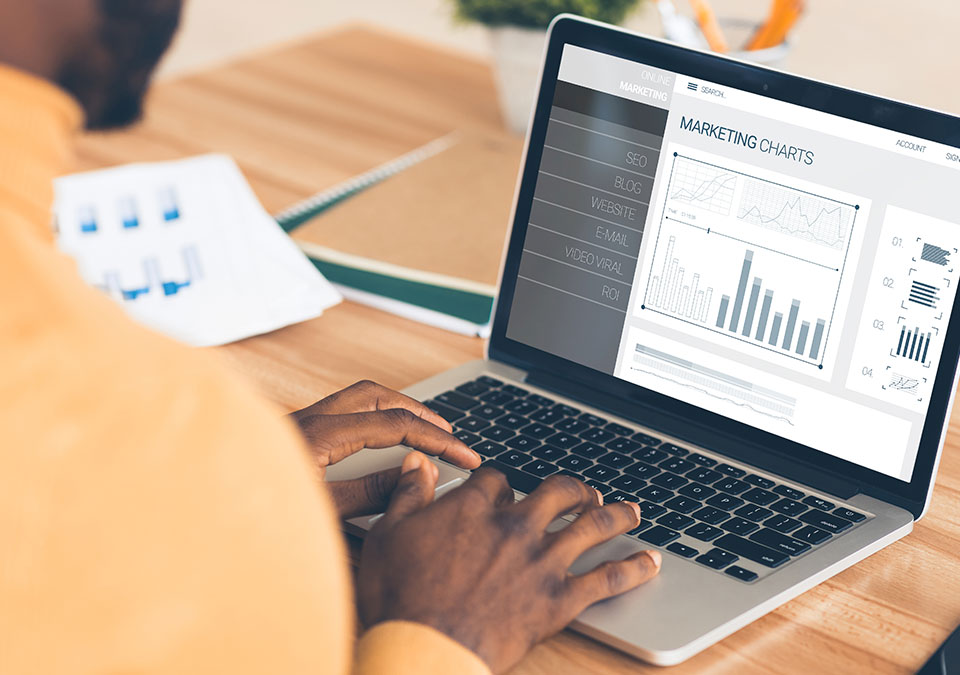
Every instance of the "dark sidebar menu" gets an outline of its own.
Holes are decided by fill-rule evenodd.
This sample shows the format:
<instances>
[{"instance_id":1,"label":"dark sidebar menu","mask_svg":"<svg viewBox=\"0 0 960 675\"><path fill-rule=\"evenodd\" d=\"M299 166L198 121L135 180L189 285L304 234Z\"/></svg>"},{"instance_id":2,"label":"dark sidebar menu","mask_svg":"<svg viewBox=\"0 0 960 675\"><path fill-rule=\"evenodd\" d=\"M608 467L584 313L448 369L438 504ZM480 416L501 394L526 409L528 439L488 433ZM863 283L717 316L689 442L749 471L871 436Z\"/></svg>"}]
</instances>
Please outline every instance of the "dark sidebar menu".
<instances>
[{"instance_id":1,"label":"dark sidebar menu","mask_svg":"<svg viewBox=\"0 0 960 675\"><path fill-rule=\"evenodd\" d=\"M668 113L665 109L558 80L523 249L507 337L607 373L613 372L638 258Z\"/></svg>"}]
</instances>

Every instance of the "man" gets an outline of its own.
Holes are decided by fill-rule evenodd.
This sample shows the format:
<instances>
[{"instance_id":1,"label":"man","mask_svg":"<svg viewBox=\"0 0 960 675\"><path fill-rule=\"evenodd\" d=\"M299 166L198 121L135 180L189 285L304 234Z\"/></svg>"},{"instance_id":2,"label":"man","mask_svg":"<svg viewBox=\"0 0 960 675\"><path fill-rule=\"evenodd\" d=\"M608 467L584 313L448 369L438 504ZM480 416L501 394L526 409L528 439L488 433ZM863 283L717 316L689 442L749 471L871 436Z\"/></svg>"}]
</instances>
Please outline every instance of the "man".
<instances>
[{"instance_id":1,"label":"man","mask_svg":"<svg viewBox=\"0 0 960 675\"><path fill-rule=\"evenodd\" d=\"M584 550L637 526L640 508L632 503L603 506L597 493L576 480L557 477L516 505L502 474L480 470L461 488L432 503L437 470L419 451L409 454L400 469L352 483L317 487L325 467L358 450L404 444L471 469L480 464L478 455L450 435L450 425L417 402L371 383L359 383L285 419L209 353L188 349L129 322L115 304L83 285L70 262L56 252L49 224L53 177L67 169L69 138L79 127L110 128L136 120L151 71L178 23L179 0L0 0L0 371L0 673L124 672L165 673L476 673L509 669L535 643L562 628L589 604L639 585L658 572L659 553L646 552L575 577L567 569ZM387 514L369 534L362 556L354 601L333 509L342 517L384 509ZM549 522L571 511L583 514L561 533L544 533ZM352 644L354 602L369 632Z\"/></svg>"}]
</instances>

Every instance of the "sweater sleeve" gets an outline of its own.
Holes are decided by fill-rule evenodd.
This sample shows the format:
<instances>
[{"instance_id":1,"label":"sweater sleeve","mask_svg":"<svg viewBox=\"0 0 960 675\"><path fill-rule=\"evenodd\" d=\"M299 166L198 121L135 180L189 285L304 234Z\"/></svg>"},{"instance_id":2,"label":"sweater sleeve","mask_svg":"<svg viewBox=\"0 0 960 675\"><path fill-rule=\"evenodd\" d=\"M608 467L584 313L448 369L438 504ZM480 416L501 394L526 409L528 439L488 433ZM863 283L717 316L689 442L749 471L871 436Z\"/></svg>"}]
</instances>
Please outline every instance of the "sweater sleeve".
<instances>
[{"instance_id":1,"label":"sweater sleeve","mask_svg":"<svg viewBox=\"0 0 960 675\"><path fill-rule=\"evenodd\" d=\"M362 637L357 645L354 675L444 675L452 674L465 675L490 675L490 670L478 656L452 639L434 629L421 624L399 621L391 621L376 625Z\"/></svg>"}]
</instances>

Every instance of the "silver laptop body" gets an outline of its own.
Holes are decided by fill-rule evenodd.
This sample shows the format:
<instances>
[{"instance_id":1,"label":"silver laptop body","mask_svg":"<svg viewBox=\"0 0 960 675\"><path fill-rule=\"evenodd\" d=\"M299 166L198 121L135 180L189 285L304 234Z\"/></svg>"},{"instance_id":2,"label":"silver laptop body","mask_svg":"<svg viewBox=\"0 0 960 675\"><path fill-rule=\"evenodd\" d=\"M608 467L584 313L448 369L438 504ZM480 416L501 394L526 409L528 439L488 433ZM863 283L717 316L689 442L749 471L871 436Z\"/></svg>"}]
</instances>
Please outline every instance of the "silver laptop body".
<instances>
[{"instance_id":1,"label":"silver laptop body","mask_svg":"<svg viewBox=\"0 0 960 675\"><path fill-rule=\"evenodd\" d=\"M566 15L552 23L521 171L487 358L445 372L404 390L450 418L458 434L510 477L519 497L552 471L570 471L613 497L641 500L645 525L585 554L573 572L653 546L665 554L661 575L635 591L590 607L571 628L653 664L675 665L910 532L928 505L956 386L955 267L960 228L948 220L951 206L930 196L955 182L960 125L955 118L683 48ZM361 452L327 471L329 481L350 478L398 465L407 448ZM469 473L440 461L439 495L466 480ZM362 536L377 516L352 520L348 529ZM883 176L912 177L894 190ZM863 180L843 178L858 170Z\"/></svg>"}]
</instances>

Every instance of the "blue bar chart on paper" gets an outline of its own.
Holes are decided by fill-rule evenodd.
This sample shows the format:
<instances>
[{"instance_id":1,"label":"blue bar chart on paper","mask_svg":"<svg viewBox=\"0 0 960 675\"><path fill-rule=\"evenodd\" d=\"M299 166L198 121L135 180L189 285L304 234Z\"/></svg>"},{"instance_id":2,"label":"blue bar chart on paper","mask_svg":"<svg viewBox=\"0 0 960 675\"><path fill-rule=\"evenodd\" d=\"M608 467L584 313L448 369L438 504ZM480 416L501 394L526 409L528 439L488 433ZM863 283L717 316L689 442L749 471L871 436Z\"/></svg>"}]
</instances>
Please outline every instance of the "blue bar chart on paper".
<instances>
[{"instance_id":1,"label":"blue bar chart on paper","mask_svg":"<svg viewBox=\"0 0 960 675\"><path fill-rule=\"evenodd\" d=\"M227 155L211 154L174 161L126 165L60 177L54 181L57 246L74 259L82 280L109 296L134 322L194 346L223 344L318 316L324 309L341 300L339 295L263 208L235 162Z\"/></svg>"},{"instance_id":2,"label":"blue bar chart on paper","mask_svg":"<svg viewBox=\"0 0 960 675\"><path fill-rule=\"evenodd\" d=\"M825 370L833 322L843 316L851 282L844 275L851 247L862 239L856 227L864 206L854 197L754 168L747 172L728 160L715 163L705 152L696 157L674 150L668 182L661 193L660 220L651 251L645 257L646 287L635 315L700 336L713 343L798 370ZM927 299L926 289L919 289L917 297Z\"/></svg>"}]
</instances>

